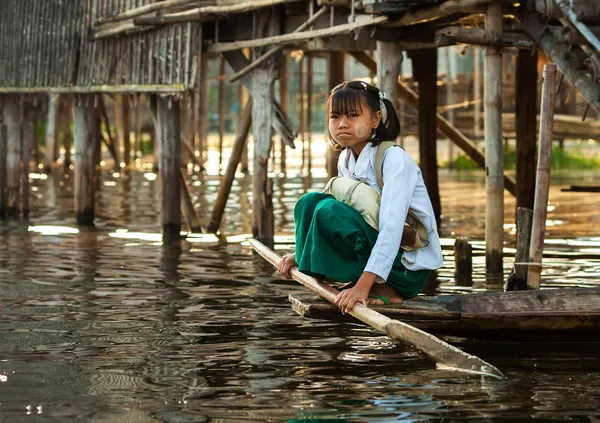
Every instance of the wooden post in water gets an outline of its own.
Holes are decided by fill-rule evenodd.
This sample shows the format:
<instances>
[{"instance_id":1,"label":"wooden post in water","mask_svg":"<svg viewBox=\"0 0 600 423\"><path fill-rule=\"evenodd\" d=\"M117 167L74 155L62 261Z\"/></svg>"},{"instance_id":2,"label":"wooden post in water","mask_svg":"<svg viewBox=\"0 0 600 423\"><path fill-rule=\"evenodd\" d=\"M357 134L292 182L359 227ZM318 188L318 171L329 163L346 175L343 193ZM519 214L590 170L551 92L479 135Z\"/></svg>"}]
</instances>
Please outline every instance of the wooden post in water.
<instances>
[{"instance_id":1,"label":"wooden post in water","mask_svg":"<svg viewBox=\"0 0 600 423\"><path fill-rule=\"evenodd\" d=\"M537 264L528 266L527 285L529 289L538 289L540 285L540 279L542 267L544 236L546 221L550 179L550 171L552 155L552 134L554 118L554 109L556 90L556 65L552 64L544 64L541 109L540 113L539 146L535 198L533 214L532 229L530 246L529 261Z\"/></svg>"},{"instance_id":2,"label":"wooden post in water","mask_svg":"<svg viewBox=\"0 0 600 423\"><path fill-rule=\"evenodd\" d=\"M517 59L516 80L516 171L517 207L522 207L533 210L535 191L535 170L531 163L536 154L537 106L537 66L538 54L536 49L535 54L528 50L519 50Z\"/></svg>"},{"instance_id":3,"label":"wooden post in water","mask_svg":"<svg viewBox=\"0 0 600 423\"><path fill-rule=\"evenodd\" d=\"M244 115L244 111L249 101L251 101L248 91L245 87L244 84L240 83L239 88L240 96L239 94L240 114L239 119L238 128L242 126ZM246 139L243 149L240 160L240 168L241 172L245 174L249 173L248 146L249 143ZM238 132L239 135L239 129Z\"/></svg>"},{"instance_id":4,"label":"wooden post in water","mask_svg":"<svg viewBox=\"0 0 600 423\"><path fill-rule=\"evenodd\" d=\"M71 102L66 96L63 100L64 100L64 107L63 112L61 118L61 124L63 136L63 142L65 150L64 162L63 164L65 168L69 168L71 164L71 150L73 142L73 138L71 130L71 126L73 122L73 112Z\"/></svg>"},{"instance_id":5,"label":"wooden post in water","mask_svg":"<svg viewBox=\"0 0 600 423\"><path fill-rule=\"evenodd\" d=\"M187 226L189 231L193 233L201 233L202 230L199 218L194 207L192 199L185 180L184 174L184 170L182 168L180 172L181 181L180 179L181 189L182 207Z\"/></svg>"},{"instance_id":6,"label":"wooden post in water","mask_svg":"<svg viewBox=\"0 0 600 423\"><path fill-rule=\"evenodd\" d=\"M389 99L397 112L399 109L398 78L401 73L402 62L403 58L402 51L398 43L377 41L376 46L377 82L381 91L386 94Z\"/></svg>"},{"instance_id":7,"label":"wooden post in water","mask_svg":"<svg viewBox=\"0 0 600 423\"><path fill-rule=\"evenodd\" d=\"M174 98L157 96L157 136L160 147L159 170L161 185L161 220L163 237L178 236L181 230L181 170L180 115L180 102Z\"/></svg>"},{"instance_id":8,"label":"wooden post in water","mask_svg":"<svg viewBox=\"0 0 600 423\"><path fill-rule=\"evenodd\" d=\"M484 112L486 174L486 224L485 228L486 248L486 273L490 282L503 283L503 278L504 202L504 166L502 128L502 51L495 47L486 47L485 65L484 104ZM500 34L502 33L502 1L496 0L487 5L485 20L485 29Z\"/></svg>"},{"instance_id":9,"label":"wooden post in water","mask_svg":"<svg viewBox=\"0 0 600 423\"><path fill-rule=\"evenodd\" d=\"M223 157L224 128L225 119L224 106L224 90L225 68L225 60L221 55L220 60L219 72L218 81L218 112L219 118L218 131L219 153L219 173L221 173L221 169Z\"/></svg>"},{"instance_id":10,"label":"wooden post in water","mask_svg":"<svg viewBox=\"0 0 600 423\"><path fill-rule=\"evenodd\" d=\"M4 218L6 214L7 202L7 128L4 123L0 123L0 218Z\"/></svg>"},{"instance_id":11,"label":"wooden post in water","mask_svg":"<svg viewBox=\"0 0 600 423\"><path fill-rule=\"evenodd\" d=\"M481 51L479 47L472 46L474 67L473 74L473 96L474 106L473 110L474 126L474 139L476 146L481 134L481 65L480 61L481 57Z\"/></svg>"},{"instance_id":12,"label":"wooden post in water","mask_svg":"<svg viewBox=\"0 0 600 423\"><path fill-rule=\"evenodd\" d=\"M309 52L306 57L306 64L307 68L306 73L306 121L305 125L306 137L306 142L307 172L310 176L312 169L312 112L313 90L313 57ZM337 163L336 165L336 173L337 171Z\"/></svg>"},{"instance_id":13,"label":"wooden post in water","mask_svg":"<svg viewBox=\"0 0 600 423\"><path fill-rule=\"evenodd\" d=\"M329 53L328 62L328 94L336 86L343 82L344 82L344 75L345 57L343 51L333 51ZM331 148L327 148L326 163L327 172L329 177L338 176L337 167L340 151L335 151Z\"/></svg>"},{"instance_id":14,"label":"wooden post in water","mask_svg":"<svg viewBox=\"0 0 600 423\"><path fill-rule=\"evenodd\" d=\"M446 73L446 103L449 108L447 115L448 120L453 126L455 122L454 115L455 115L453 107L455 103L454 86L454 81L456 77L456 54L454 50L454 46L448 46L446 49L446 62L447 66ZM448 153L449 167L454 169L454 144L448 138Z\"/></svg>"},{"instance_id":15,"label":"wooden post in water","mask_svg":"<svg viewBox=\"0 0 600 423\"><path fill-rule=\"evenodd\" d=\"M198 97L197 104L197 110L196 131L198 135L198 141L197 148L199 152L199 159L201 166L205 167L206 153L208 146L208 96L209 86L207 78L208 74L208 57L206 53L201 54L200 81L197 93Z\"/></svg>"},{"instance_id":16,"label":"wooden post in water","mask_svg":"<svg viewBox=\"0 0 600 423\"><path fill-rule=\"evenodd\" d=\"M97 147L100 143L99 134L100 117L98 111L92 104L91 96L81 96L75 97L73 114L74 120L75 168L74 196L76 219L77 224L81 226L93 226L95 205L96 177L96 165L99 160Z\"/></svg>"},{"instance_id":17,"label":"wooden post in water","mask_svg":"<svg viewBox=\"0 0 600 423\"><path fill-rule=\"evenodd\" d=\"M249 99L244 107L243 115L238 128L236 137L226 171L224 177L219 187L218 194L207 230L210 233L216 233L219 229L226 205L231 189L235 177L235 173L243 153L247 144L247 140L252 120L252 99Z\"/></svg>"},{"instance_id":18,"label":"wooden post in water","mask_svg":"<svg viewBox=\"0 0 600 423\"><path fill-rule=\"evenodd\" d=\"M22 136L21 123L21 109L18 96L14 95L5 95L3 103L3 119L7 129L7 149L6 154L7 184L7 191L6 214L9 217L13 217L18 216L20 202L21 158L21 140Z\"/></svg>"},{"instance_id":19,"label":"wooden post in water","mask_svg":"<svg viewBox=\"0 0 600 423\"><path fill-rule=\"evenodd\" d=\"M130 127L130 110L129 95L125 94L121 94L121 133L123 149L123 162L126 168L130 166L131 162L131 150Z\"/></svg>"},{"instance_id":20,"label":"wooden post in water","mask_svg":"<svg viewBox=\"0 0 600 423\"><path fill-rule=\"evenodd\" d=\"M274 82L279 72L278 67L278 58L275 57L266 61L252 73L252 131L254 142L253 180L253 236L268 246L274 246L274 220L272 198L272 181L268 176L268 162L272 145L273 103ZM258 28L266 28L258 36L279 34L281 25L279 14L268 12L259 12L257 16ZM257 48L254 52L254 58L264 54L264 50Z\"/></svg>"},{"instance_id":21,"label":"wooden post in water","mask_svg":"<svg viewBox=\"0 0 600 423\"><path fill-rule=\"evenodd\" d=\"M299 88L298 96L299 100L299 128L301 144L301 171L303 171L305 167L306 163L306 126L305 103L305 74L304 63L306 59L306 56L302 56L301 60L298 62L298 66Z\"/></svg>"},{"instance_id":22,"label":"wooden post in water","mask_svg":"<svg viewBox=\"0 0 600 423\"><path fill-rule=\"evenodd\" d=\"M472 286L473 283L472 278L472 247L467 239L458 238L455 242L454 248L455 258L455 281L458 286Z\"/></svg>"},{"instance_id":23,"label":"wooden post in water","mask_svg":"<svg viewBox=\"0 0 600 423\"><path fill-rule=\"evenodd\" d=\"M45 168L46 172L50 171L53 164L56 162L57 158L55 155L57 141L58 125L58 120L60 105L60 96L55 93L49 93L49 99L47 119L46 123L45 146Z\"/></svg>"},{"instance_id":24,"label":"wooden post in water","mask_svg":"<svg viewBox=\"0 0 600 423\"><path fill-rule=\"evenodd\" d=\"M427 190L431 201L438 225L439 227L441 212L441 204L439 192L437 165L437 110L437 50L414 50L409 53L413 63L413 74L418 82L419 96L418 110L419 146L420 167Z\"/></svg>"},{"instance_id":25,"label":"wooden post in water","mask_svg":"<svg viewBox=\"0 0 600 423\"><path fill-rule=\"evenodd\" d=\"M507 282L507 291L526 290L527 288L527 280L528 266L521 264L529 261L529 254L531 235L531 227L533 215L533 211L530 209L518 207L517 212L517 245L515 257L515 267L513 279L509 285Z\"/></svg>"},{"instance_id":26,"label":"wooden post in water","mask_svg":"<svg viewBox=\"0 0 600 423\"><path fill-rule=\"evenodd\" d=\"M279 92L280 105L284 113L288 113L288 71L287 67L288 63L286 54L282 54L281 59L279 82L280 94ZM285 143L282 137L280 135L280 168L282 173L285 174L286 172L286 148ZM240 101L240 110L242 110L242 105Z\"/></svg>"},{"instance_id":27,"label":"wooden post in water","mask_svg":"<svg viewBox=\"0 0 600 423\"><path fill-rule=\"evenodd\" d=\"M31 146L33 142L35 127L35 121L36 111L31 101L26 101L24 105L22 125L21 150L21 184L22 188L21 203L21 212L23 217L28 218L30 209L30 191L29 176L30 166Z\"/></svg>"}]
</instances>

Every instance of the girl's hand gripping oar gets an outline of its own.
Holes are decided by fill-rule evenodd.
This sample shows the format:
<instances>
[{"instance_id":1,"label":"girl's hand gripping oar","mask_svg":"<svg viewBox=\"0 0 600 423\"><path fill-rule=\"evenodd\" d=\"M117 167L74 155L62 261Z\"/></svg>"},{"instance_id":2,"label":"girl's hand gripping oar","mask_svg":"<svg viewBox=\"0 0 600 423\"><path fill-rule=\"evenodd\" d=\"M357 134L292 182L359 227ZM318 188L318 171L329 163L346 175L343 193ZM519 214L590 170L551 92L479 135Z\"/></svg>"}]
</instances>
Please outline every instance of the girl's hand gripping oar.
<instances>
[{"instance_id":1,"label":"girl's hand gripping oar","mask_svg":"<svg viewBox=\"0 0 600 423\"><path fill-rule=\"evenodd\" d=\"M437 367L446 369L483 375L501 379L506 378L497 368L475 356L468 354L461 350L426 332L400 321L391 319L357 302L349 314L353 316L394 339L408 344L423 352L436 362ZM334 303L339 291L325 283L298 271L297 267L293 267L290 271L292 278L318 294L329 302ZM276 253L257 240L252 239L248 241L253 249L274 266L278 267L281 257Z\"/></svg>"}]
</instances>

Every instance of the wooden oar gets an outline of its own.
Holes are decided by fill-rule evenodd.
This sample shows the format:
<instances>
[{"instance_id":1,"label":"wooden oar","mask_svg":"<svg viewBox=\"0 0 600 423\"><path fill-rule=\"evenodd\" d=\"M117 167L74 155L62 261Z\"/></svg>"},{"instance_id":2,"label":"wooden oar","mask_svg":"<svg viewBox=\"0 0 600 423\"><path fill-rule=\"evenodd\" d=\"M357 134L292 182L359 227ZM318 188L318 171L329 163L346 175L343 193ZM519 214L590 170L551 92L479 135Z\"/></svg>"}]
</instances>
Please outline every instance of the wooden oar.
<instances>
[{"instance_id":1,"label":"wooden oar","mask_svg":"<svg viewBox=\"0 0 600 423\"><path fill-rule=\"evenodd\" d=\"M453 370L504 379L504 375L495 367L475 356L468 354L457 348L426 332L400 321L391 319L357 302L349 314L396 340L406 343L426 354L435 361L438 368ZM325 283L298 271L297 267L293 267L290 272L291 277L333 304L339 291ZM282 257L255 239L250 239L249 242L253 249L277 268Z\"/></svg>"}]
</instances>

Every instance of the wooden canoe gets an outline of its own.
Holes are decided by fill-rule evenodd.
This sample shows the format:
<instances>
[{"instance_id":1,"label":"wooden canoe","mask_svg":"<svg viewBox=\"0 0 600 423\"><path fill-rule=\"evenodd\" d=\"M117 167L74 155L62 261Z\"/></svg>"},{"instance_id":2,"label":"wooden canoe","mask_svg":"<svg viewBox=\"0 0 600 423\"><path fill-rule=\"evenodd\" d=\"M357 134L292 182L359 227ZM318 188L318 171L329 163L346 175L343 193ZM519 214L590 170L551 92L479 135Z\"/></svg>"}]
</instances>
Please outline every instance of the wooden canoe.
<instances>
[{"instance_id":1,"label":"wooden canoe","mask_svg":"<svg viewBox=\"0 0 600 423\"><path fill-rule=\"evenodd\" d=\"M577 288L528 291L518 291L502 293L483 293L426 297L422 296L405 302L401 307L393 306L371 306L375 310L391 318L399 320L430 333L480 339L526 341L553 341L558 340L581 341L600 341L600 287L598 288ZM343 316L338 308L311 295L293 294L288 297L293 309L299 314L305 317L336 321L360 322L350 316Z\"/></svg>"}]
</instances>

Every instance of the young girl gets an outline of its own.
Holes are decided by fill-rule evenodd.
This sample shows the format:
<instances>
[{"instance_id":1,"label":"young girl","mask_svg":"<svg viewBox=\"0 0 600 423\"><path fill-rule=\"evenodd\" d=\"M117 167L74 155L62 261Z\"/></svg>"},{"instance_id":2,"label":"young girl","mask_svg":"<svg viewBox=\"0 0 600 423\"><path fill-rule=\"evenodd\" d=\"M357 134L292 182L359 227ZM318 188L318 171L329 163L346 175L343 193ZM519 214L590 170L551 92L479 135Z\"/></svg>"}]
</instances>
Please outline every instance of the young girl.
<instances>
[{"instance_id":1,"label":"young girl","mask_svg":"<svg viewBox=\"0 0 600 423\"><path fill-rule=\"evenodd\" d=\"M379 232L368 225L359 212L329 194L313 192L302 196L295 206L294 215L296 226L296 252L283 257L278 269L284 277L290 278L290 268L297 265L299 271L312 276L346 282L355 282L351 288L343 289L335 300L342 313L348 313L358 301L363 304L400 304L405 300L417 296L427 282L430 271L442 267L442 253L433 210L420 170L411 156L398 146L386 150L383 159L383 191L378 187L375 166L377 146L383 141L396 139L400 131L399 120L392 104L378 88L359 81L344 82L332 90L327 102L328 128L329 140L334 147L342 150L338 163L338 175L362 181L381 192L379 223ZM404 223L410 207L427 228L429 242L427 246L409 251L400 250Z\"/></svg>"}]
</instances>

